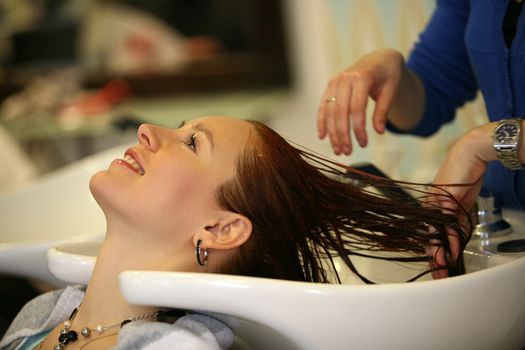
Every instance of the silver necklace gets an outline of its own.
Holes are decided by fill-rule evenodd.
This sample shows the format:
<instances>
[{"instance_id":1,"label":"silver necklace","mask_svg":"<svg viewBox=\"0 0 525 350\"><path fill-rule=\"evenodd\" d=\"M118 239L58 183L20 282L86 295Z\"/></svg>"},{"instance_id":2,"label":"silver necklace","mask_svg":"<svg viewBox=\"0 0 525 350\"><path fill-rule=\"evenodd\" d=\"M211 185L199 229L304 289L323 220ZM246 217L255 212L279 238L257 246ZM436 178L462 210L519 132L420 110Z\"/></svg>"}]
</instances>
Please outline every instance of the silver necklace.
<instances>
[{"instance_id":1,"label":"silver necklace","mask_svg":"<svg viewBox=\"0 0 525 350\"><path fill-rule=\"evenodd\" d=\"M128 323L143 319L154 318L158 320L159 316L164 312L161 311L156 311L133 317L118 322L107 325L98 325L92 328L86 326L81 329L80 334L85 338L89 338L94 333L101 335L109 329L119 326L121 327ZM75 308L68 320L63 323L63 327L60 331L60 334L58 338L58 343L56 343L53 349L56 350L64 350L67 345L78 340L78 334L76 330L71 329L72 322L76 315L79 308Z\"/></svg>"}]
</instances>

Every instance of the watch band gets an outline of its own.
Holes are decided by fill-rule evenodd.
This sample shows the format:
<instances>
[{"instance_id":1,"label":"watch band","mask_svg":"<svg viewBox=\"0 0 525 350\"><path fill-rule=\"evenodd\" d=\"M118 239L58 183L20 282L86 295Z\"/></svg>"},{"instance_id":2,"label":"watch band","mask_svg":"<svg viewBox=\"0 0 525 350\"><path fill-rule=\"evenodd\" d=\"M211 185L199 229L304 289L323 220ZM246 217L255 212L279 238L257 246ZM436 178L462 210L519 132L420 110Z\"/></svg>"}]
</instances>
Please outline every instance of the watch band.
<instances>
[{"instance_id":1,"label":"watch band","mask_svg":"<svg viewBox=\"0 0 525 350\"><path fill-rule=\"evenodd\" d=\"M519 157L519 153L522 134L522 118L510 118L499 121L493 133L493 147L496 152L499 159L504 166L512 170L517 170L522 168L523 166L520 161ZM515 129L515 134L511 136L505 135L505 129L510 127Z\"/></svg>"},{"instance_id":2,"label":"watch band","mask_svg":"<svg viewBox=\"0 0 525 350\"><path fill-rule=\"evenodd\" d=\"M497 152L499 158L503 165L512 170L518 170L522 168L523 166L519 160L518 151L519 150L515 148L511 149L506 149L502 148L499 152Z\"/></svg>"}]
</instances>

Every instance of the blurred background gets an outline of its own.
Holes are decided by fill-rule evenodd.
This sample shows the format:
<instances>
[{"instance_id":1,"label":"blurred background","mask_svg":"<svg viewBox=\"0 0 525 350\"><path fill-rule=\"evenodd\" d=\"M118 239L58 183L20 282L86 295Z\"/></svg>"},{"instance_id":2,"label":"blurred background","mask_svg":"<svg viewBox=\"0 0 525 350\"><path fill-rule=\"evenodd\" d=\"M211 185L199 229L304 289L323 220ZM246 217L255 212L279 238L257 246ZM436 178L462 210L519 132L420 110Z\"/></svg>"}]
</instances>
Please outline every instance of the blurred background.
<instances>
[{"instance_id":1,"label":"blurred background","mask_svg":"<svg viewBox=\"0 0 525 350\"><path fill-rule=\"evenodd\" d=\"M1 0L0 5L0 170L0 197L87 156L134 140L137 123L147 122L176 127L182 121L209 114L225 114L264 121L287 138L321 154L334 158L328 141L319 141L316 136L316 114L321 95L330 78L364 54L379 48L390 47L408 53L427 21L435 5L433 0L89 0ZM351 157L337 157L342 163L372 162L392 178L430 183L449 146L465 131L483 122L487 118L480 98L463 108L455 122L445 127L434 137L424 140L413 137L388 135L377 137L372 134L367 149L356 149ZM44 289L37 281L6 277L0 283L0 335L24 300ZM20 291L14 301L13 287Z\"/></svg>"},{"instance_id":2,"label":"blurred background","mask_svg":"<svg viewBox=\"0 0 525 350\"><path fill-rule=\"evenodd\" d=\"M230 105L250 103L278 89L288 89L290 85L282 5L279 0L220 0L173 1L163 0L38 0L6 1L0 4L0 95L1 103L0 116L3 127L30 159L36 174L50 171L77 159L124 141L134 135L125 133L141 120L172 126L183 120L210 113L228 113ZM16 181L10 175L1 185ZM184 113L195 108L195 113Z\"/></svg>"},{"instance_id":3,"label":"blurred background","mask_svg":"<svg viewBox=\"0 0 525 350\"><path fill-rule=\"evenodd\" d=\"M0 191L56 169L78 159L133 139L136 123L144 121L176 127L182 120L215 113L266 121L281 133L306 147L332 157L328 143L316 139L315 120L318 103L329 78L349 65L362 55L378 48L392 47L408 53L434 7L434 0L330 0L326 1L306 0L169 0L3 0L0 4L0 156L3 166L0 172ZM345 163L372 161L390 175L403 180L430 181L447 147L465 130L482 122L485 117L482 103L475 101L459 113L464 116L429 140L396 136L372 137L370 147L355 152Z\"/></svg>"}]
</instances>

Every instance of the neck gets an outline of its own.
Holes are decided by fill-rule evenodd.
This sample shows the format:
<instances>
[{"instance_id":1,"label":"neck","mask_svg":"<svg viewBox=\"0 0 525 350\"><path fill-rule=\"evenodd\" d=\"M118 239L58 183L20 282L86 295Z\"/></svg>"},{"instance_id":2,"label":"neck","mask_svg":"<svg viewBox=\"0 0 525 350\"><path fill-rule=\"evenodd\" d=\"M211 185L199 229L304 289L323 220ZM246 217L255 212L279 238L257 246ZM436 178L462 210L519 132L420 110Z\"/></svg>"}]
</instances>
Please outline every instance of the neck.
<instances>
[{"instance_id":1,"label":"neck","mask_svg":"<svg viewBox=\"0 0 525 350\"><path fill-rule=\"evenodd\" d=\"M78 333L79 337L76 343L76 347L89 349L92 343L95 348L111 348L115 343L118 329L113 329L101 337L93 337L85 338L79 334L82 328L87 327L92 329L100 325L105 327L132 318L158 311L159 306L143 306L129 304L120 293L119 284L119 274L124 271L131 270L189 271L190 267L184 262L192 261L192 241L186 242L187 247L181 248L173 248L173 242L166 242L166 240L152 240L150 235L140 232L133 232L129 229L111 230L108 224L108 231L97 258L96 264L81 306L71 323L70 329ZM52 349L57 343L63 324L58 324L41 345L41 349ZM121 235L123 231L128 235Z\"/></svg>"},{"instance_id":2,"label":"neck","mask_svg":"<svg viewBox=\"0 0 525 350\"><path fill-rule=\"evenodd\" d=\"M169 263L172 259L162 258L162 252L149 252L150 256L147 256L146 249L137 249L137 245L130 243L130 240L123 239L118 235L113 235L108 232L100 250L95 267L86 292L82 305L75 318L74 327L80 327L112 324L132 317L158 310L158 307L134 305L127 302L119 291L119 274L125 270L175 270L174 262Z\"/></svg>"}]
</instances>

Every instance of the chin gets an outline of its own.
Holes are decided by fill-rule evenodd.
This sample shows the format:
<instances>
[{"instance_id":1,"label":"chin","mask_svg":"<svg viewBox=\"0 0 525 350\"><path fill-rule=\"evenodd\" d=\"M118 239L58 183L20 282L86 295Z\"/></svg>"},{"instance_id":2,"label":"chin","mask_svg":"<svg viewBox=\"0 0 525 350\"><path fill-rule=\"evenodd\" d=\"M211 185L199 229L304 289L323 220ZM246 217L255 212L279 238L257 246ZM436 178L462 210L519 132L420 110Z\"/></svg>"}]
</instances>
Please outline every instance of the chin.
<instances>
[{"instance_id":1,"label":"chin","mask_svg":"<svg viewBox=\"0 0 525 350\"><path fill-rule=\"evenodd\" d=\"M92 176L89 183L89 188L92 195L95 200L103 211L110 201L109 194L115 190L111 190L111 185L110 180L108 177L107 171L99 171Z\"/></svg>"},{"instance_id":2,"label":"chin","mask_svg":"<svg viewBox=\"0 0 525 350\"><path fill-rule=\"evenodd\" d=\"M107 220L114 217L127 217L130 221L135 216L139 215L140 211L134 210L140 206L130 206L130 203L134 203L134 201L128 187L123 181L107 170L96 172L90 179L89 186L90 191L93 197L103 212Z\"/></svg>"}]
</instances>

